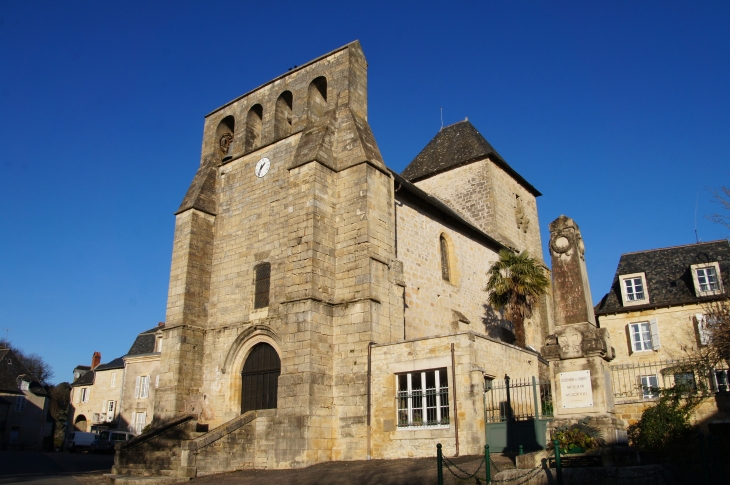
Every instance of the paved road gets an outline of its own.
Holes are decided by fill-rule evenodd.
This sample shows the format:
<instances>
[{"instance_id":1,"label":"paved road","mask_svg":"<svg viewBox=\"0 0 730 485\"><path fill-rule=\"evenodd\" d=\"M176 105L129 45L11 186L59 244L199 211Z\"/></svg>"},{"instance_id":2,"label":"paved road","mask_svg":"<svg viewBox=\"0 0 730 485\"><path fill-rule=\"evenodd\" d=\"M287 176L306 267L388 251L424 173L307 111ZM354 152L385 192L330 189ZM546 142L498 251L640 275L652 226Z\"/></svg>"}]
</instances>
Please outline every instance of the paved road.
<instances>
[{"instance_id":1,"label":"paved road","mask_svg":"<svg viewBox=\"0 0 730 485\"><path fill-rule=\"evenodd\" d=\"M113 462L113 456L103 455L9 451L1 451L0 456L0 485L13 484L52 485L93 485L97 483L104 483L102 474L109 472Z\"/></svg>"}]
</instances>

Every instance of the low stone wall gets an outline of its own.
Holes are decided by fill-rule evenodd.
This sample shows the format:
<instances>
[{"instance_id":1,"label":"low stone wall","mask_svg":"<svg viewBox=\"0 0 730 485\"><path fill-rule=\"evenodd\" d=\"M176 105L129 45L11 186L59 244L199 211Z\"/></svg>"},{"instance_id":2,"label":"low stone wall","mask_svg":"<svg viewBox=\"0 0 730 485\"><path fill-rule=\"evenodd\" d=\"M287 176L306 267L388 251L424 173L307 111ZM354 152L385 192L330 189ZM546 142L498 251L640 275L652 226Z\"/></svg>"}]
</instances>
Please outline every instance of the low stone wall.
<instances>
[{"instance_id":1,"label":"low stone wall","mask_svg":"<svg viewBox=\"0 0 730 485\"><path fill-rule=\"evenodd\" d=\"M708 425L714 422L730 422L730 394L718 394L707 397L694 412L691 419L692 424L700 427L704 432L708 432ZM627 402L617 402L615 406L616 417L623 420L627 427L639 421L644 410L655 404L655 400L635 400Z\"/></svg>"}]
</instances>

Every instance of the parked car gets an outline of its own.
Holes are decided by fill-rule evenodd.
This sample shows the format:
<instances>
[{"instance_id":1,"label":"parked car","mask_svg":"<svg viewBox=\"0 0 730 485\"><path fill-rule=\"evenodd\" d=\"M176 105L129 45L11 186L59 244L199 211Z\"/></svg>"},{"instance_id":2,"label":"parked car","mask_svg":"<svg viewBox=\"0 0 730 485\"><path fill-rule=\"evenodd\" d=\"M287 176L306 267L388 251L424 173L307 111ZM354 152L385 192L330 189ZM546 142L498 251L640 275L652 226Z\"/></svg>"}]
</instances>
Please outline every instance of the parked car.
<instances>
[{"instance_id":1,"label":"parked car","mask_svg":"<svg viewBox=\"0 0 730 485\"><path fill-rule=\"evenodd\" d=\"M70 452L73 452L85 450L89 450L92 444L97 437L97 433L93 432L84 432L77 431L69 433L64 447Z\"/></svg>"},{"instance_id":2,"label":"parked car","mask_svg":"<svg viewBox=\"0 0 730 485\"><path fill-rule=\"evenodd\" d=\"M115 446L116 443L130 440L134 436L132 433L121 431L105 430L100 432L95 440L91 443L91 451L95 453L114 452Z\"/></svg>"}]
</instances>

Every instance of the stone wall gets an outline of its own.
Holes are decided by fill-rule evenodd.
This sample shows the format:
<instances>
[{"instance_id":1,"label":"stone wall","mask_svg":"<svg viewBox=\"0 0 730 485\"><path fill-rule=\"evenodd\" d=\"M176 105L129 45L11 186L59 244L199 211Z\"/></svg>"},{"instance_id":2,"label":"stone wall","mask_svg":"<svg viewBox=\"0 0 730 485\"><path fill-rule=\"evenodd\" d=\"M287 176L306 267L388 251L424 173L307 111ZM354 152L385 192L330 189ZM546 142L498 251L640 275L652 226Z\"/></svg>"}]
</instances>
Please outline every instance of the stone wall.
<instances>
[{"instance_id":1,"label":"stone wall","mask_svg":"<svg viewBox=\"0 0 730 485\"><path fill-rule=\"evenodd\" d=\"M469 221L504 244L519 250L528 250L532 256L542 261L543 257L536 202L536 198L502 169L488 159L454 168L417 182L418 187L437 197L453 208Z\"/></svg>"},{"instance_id":2,"label":"stone wall","mask_svg":"<svg viewBox=\"0 0 730 485\"><path fill-rule=\"evenodd\" d=\"M463 455L483 453L484 439L484 414L483 403L484 377L501 378L506 374L513 378L538 377L540 365L536 354L520 348L494 341L471 332L461 332L455 335L417 339L390 345L375 345L372 350L372 457L388 459L434 455L437 442L443 445L445 454L452 456L456 450L456 422L453 417L458 416L459 453ZM444 428L431 428L427 427L399 429L396 402L396 374L446 367L448 375L451 424ZM451 344L454 344L455 382L453 382L453 367L451 363ZM458 414L454 412L454 402L458 408Z\"/></svg>"},{"instance_id":3,"label":"stone wall","mask_svg":"<svg viewBox=\"0 0 730 485\"><path fill-rule=\"evenodd\" d=\"M503 336L504 329L512 327L486 303L488 294L484 291L487 281L486 275L493 263L499 259L498 248L488 245L475 234L471 234L427 210L412 199L399 196L397 201L398 259L403 262L406 306L405 311L406 325L404 337L408 339L447 334L459 331L472 331L498 338ZM545 319L537 308L531 319L526 320L526 342L535 348L539 348L542 342L541 322ZM440 240L441 235L445 236L448 246L451 281L446 281L442 278Z\"/></svg>"}]
</instances>

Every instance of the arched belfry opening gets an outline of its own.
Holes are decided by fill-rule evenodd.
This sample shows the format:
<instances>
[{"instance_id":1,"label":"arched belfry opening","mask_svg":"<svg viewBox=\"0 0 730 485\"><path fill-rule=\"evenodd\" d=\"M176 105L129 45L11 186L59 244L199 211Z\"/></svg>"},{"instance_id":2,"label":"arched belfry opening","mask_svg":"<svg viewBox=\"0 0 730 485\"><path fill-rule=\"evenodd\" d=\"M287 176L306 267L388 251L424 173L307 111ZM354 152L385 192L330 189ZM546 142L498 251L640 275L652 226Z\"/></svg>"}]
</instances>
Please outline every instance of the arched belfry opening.
<instances>
[{"instance_id":1,"label":"arched belfry opening","mask_svg":"<svg viewBox=\"0 0 730 485\"><path fill-rule=\"evenodd\" d=\"M241 394L241 414L251 410L277 408L278 379L281 372L281 362L278 354L274 348L266 342L255 344L248 356L241 372L242 381Z\"/></svg>"},{"instance_id":2,"label":"arched belfry opening","mask_svg":"<svg viewBox=\"0 0 730 485\"><path fill-rule=\"evenodd\" d=\"M231 158L232 153L232 144L235 126L235 120L233 116L226 116L219 124L216 131L216 138L220 155L220 159L224 161Z\"/></svg>"},{"instance_id":3,"label":"arched belfry opening","mask_svg":"<svg viewBox=\"0 0 730 485\"><path fill-rule=\"evenodd\" d=\"M261 104L256 104L249 110L246 121L245 142L245 151L249 151L260 145L263 120L263 108Z\"/></svg>"},{"instance_id":4,"label":"arched belfry opening","mask_svg":"<svg viewBox=\"0 0 730 485\"><path fill-rule=\"evenodd\" d=\"M318 120L323 116L326 109L327 97L327 81L325 77L321 76L314 79L310 84L308 91L308 113L311 120L316 122Z\"/></svg>"},{"instance_id":5,"label":"arched belfry opening","mask_svg":"<svg viewBox=\"0 0 730 485\"><path fill-rule=\"evenodd\" d=\"M293 101L293 94L289 91L284 91L277 100L275 111L275 138L278 139L288 136L291 132L293 116L292 117Z\"/></svg>"}]
</instances>

